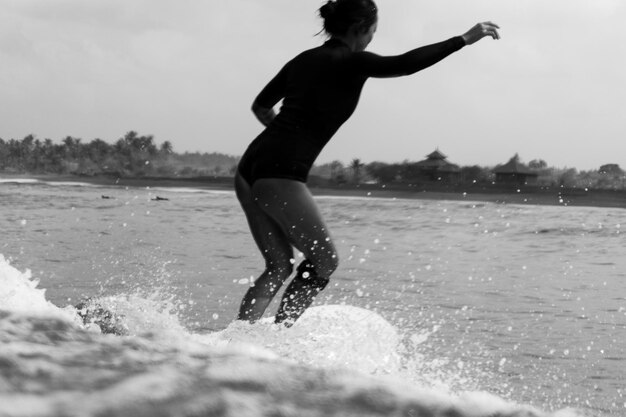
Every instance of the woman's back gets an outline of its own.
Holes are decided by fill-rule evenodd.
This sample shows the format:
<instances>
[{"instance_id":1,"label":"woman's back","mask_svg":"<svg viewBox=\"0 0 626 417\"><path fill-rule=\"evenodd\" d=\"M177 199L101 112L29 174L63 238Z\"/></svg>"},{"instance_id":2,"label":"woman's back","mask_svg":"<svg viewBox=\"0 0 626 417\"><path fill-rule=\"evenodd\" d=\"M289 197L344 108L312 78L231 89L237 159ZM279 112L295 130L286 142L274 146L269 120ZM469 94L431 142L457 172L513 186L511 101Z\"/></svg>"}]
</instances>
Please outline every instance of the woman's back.
<instances>
[{"instance_id":1,"label":"woman's back","mask_svg":"<svg viewBox=\"0 0 626 417\"><path fill-rule=\"evenodd\" d=\"M341 41L332 39L320 46L303 52L287 63L274 79L261 91L256 101L260 106L273 107L279 100L284 99L280 111L270 126L269 134L287 134L292 139L300 137L322 148L342 124L349 118L356 108L362 88L367 77L354 73L351 63L354 53Z\"/></svg>"}]
</instances>

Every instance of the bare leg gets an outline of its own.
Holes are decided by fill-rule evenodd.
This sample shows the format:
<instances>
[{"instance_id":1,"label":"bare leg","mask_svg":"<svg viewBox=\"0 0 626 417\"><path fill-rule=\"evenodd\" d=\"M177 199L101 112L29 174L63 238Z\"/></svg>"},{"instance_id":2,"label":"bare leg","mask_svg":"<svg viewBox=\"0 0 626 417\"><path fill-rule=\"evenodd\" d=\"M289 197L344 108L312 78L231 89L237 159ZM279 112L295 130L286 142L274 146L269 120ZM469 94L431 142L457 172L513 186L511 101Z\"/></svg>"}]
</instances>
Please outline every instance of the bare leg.
<instances>
[{"instance_id":1,"label":"bare leg","mask_svg":"<svg viewBox=\"0 0 626 417\"><path fill-rule=\"evenodd\" d=\"M235 187L238 198L246 215L251 232L255 241L265 260L265 270L255 281L254 286L250 287L243 298L238 315L239 320L255 321L261 318L265 310L284 282L291 275L293 268L293 251L288 239L278 224L258 206L254 199L250 188L246 181L237 174L235 181Z\"/></svg>"},{"instance_id":2,"label":"bare leg","mask_svg":"<svg viewBox=\"0 0 626 417\"><path fill-rule=\"evenodd\" d=\"M330 276L338 266L338 256L323 219L312 196L304 183L287 179L268 179L258 179L252 188L252 193L259 207L276 222L292 244L305 255L306 259L298 268L298 273L283 295L276 321L286 323L295 321L314 300L317 295L325 286Z\"/></svg>"}]
</instances>

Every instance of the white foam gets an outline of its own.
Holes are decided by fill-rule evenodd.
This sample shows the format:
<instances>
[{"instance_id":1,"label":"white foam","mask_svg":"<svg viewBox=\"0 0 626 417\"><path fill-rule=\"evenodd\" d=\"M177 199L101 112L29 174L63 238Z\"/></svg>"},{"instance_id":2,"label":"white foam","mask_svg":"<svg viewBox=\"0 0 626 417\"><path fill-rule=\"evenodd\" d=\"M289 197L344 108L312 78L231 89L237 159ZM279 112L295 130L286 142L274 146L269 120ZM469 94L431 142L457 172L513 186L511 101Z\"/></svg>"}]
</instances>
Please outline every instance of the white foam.
<instances>
[{"instance_id":1,"label":"white foam","mask_svg":"<svg viewBox=\"0 0 626 417\"><path fill-rule=\"evenodd\" d=\"M214 194L223 195L234 194L234 191L230 190L219 190L207 189L191 187L164 187L159 186L155 187L150 187L149 190L152 191L170 192L175 193L195 193Z\"/></svg>"},{"instance_id":2,"label":"white foam","mask_svg":"<svg viewBox=\"0 0 626 417\"><path fill-rule=\"evenodd\" d=\"M159 291L154 291L151 295L130 294L122 294L114 296L99 297L91 300L91 303L113 314L120 325L124 327L124 334L131 335L141 335L151 333L158 334L162 337L166 336L179 337L182 335L187 335L187 331L180 323L176 314L173 312L174 308L173 303L166 296L162 296Z\"/></svg>"},{"instance_id":3,"label":"white foam","mask_svg":"<svg viewBox=\"0 0 626 417\"><path fill-rule=\"evenodd\" d=\"M0 184L5 183L12 184L10 183L23 184L29 184L40 183L40 181L36 179L28 178L3 178L5 179L0 178Z\"/></svg>"},{"instance_id":4,"label":"white foam","mask_svg":"<svg viewBox=\"0 0 626 417\"><path fill-rule=\"evenodd\" d=\"M32 278L30 270L21 272L15 268L0 253L0 309L21 315L51 317L75 324L81 323L74 310L70 308L60 308L48 301L45 297L45 289L37 288L39 281Z\"/></svg>"},{"instance_id":5,"label":"white foam","mask_svg":"<svg viewBox=\"0 0 626 417\"><path fill-rule=\"evenodd\" d=\"M63 186L84 187L92 187L96 188L98 187L102 187L102 185L83 182L67 181L44 181L41 183L51 186Z\"/></svg>"},{"instance_id":6,"label":"white foam","mask_svg":"<svg viewBox=\"0 0 626 417\"><path fill-rule=\"evenodd\" d=\"M0 254L0 305L5 310L18 312L45 313L59 309L45 299L45 290L37 288L38 284L38 280L33 280L30 271L21 272L15 268Z\"/></svg>"},{"instance_id":7,"label":"white foam","mask_svg":"<svg viewBox=\"0 0 626 417\"><path fill-rule=\"evenodd\" d=\"M4 324L9 336L0 357L16 371L19 378L0 380L0 416L51 416L79 409L85 415L123 416L133 414L196 415L191 410L206 410L206 404L218 404L224 415L359 415L370 408L373 415L385 415L386 410L395 415L413 408L432 417L451 415L474 417L489 415L522 415L532 417L548 416L528 406L521 406L485 392L467 392L456 395L440 389L411 384L394 372L399 368L398 346L400 339L396 328L375 312L351 306L320 306L311 308L290 328L274 324L271 318L253 324L237 321L221 331L205 335L192 335L180 325L166 298L159 296L122 295L95 299L99 305L120 316L130 330L130 336L120 337L86 333L77 326L59 325L59 321L49 320L51 314L61 317L69 312L51 304L28 272L20 272L0 255L0 306L14 313ZM575 411L561 410L554 417L579 416ZM420 335L412 339L417 345L429 336Z\"/></svg>"},{"instance_id":8,"label":"white foam","mask_svg":"<svg viewBox=\"0 0 626 417\"><path fill-rule=\"evenodd\" d=\"M234 322L222 331L205 336L204 341L213 346L220 346L241 344L259 346L269 349L279 356L301 364L322 368L345 368L371 374L381 374L396 373L400 368L400 359L397 349L400 340L396 329L377 313L353 306L329 305L310 307L291 328L273 324L273 318L262 320L254 324L240 321Z\"/></svg>"}]
</instances>

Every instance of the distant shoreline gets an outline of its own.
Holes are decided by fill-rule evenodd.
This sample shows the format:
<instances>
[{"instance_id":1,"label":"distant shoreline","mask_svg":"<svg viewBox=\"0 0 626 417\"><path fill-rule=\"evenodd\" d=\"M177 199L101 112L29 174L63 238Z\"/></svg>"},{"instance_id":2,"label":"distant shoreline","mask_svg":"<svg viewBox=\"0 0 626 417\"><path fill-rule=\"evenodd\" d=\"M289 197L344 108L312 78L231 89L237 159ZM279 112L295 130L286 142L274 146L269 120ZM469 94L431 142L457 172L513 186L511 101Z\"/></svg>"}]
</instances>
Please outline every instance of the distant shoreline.
<instances>
[{"instance_id":1,"label":"distant shoreline","mask_svg":"<svg viewBox=\"0 0 626 417\"><path fill-rule=\"evenodd\" d=\"M382 185L378 184L339 185L317 184L312 181L309 186L313 194L319 196L333 196L413 199L434 200L475 201L503 204L604 207L611 208L626 208L626 190L589 190L554 187L524 186L466 185L424 184L417 185L399 184ZM35 179L48 182L82 182L97 185L116 187L185 187L209 190L233 190L233 178L227 177L159 178L155 177L141 178L119 178L108 176L46 175L7 174L0 173L0 180Z\"/></svg>"}]
</instances>

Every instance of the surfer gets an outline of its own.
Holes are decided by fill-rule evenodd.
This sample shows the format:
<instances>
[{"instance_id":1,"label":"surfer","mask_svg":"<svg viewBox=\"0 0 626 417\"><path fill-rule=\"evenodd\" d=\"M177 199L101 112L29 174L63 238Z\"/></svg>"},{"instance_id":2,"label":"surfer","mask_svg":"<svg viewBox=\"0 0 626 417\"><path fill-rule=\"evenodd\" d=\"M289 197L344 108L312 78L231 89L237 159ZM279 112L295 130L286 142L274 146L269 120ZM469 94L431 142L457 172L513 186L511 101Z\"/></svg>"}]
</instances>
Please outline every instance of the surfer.
<instances>
[{"instance_id":1,"label":"surfer","mask_svg":"<svg viewBox=\"0 0 626 417\"><path fill-rule=\"evenodd\" d=\"M490 22L478 23L464 34L444 41L412 50L397 56L381 56L364 51L376 33L378 17L377 8L373 0L336 0L327 2L318 10L328 39L323 45L303 52L288 62L261 91L252 104L252 112L266 128L249 146L240 160L235 179L236 195L245 213L252 235L265 261L265 269L245 294L241 303L238 319L252 322L260 318L275 295L294 270L293 246L306 257L297 267L295 276L285 291L275 318L276 323L292 324L328 284L330 276L338 266L337 252L326 225L306 184L308 173L320 151L355 110L364 82L371 77L382 78L409 75L433 65L453 53L487 36L499 39L498 26ZM273 108L282 99L282 108L277 114Z\"/></svg>"}]
</instances>

